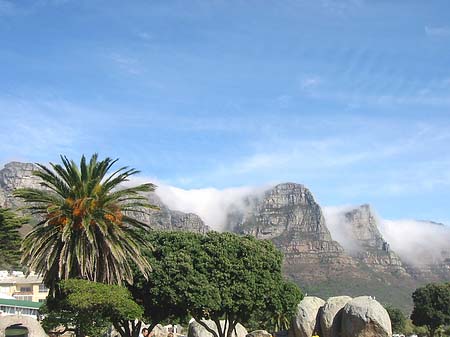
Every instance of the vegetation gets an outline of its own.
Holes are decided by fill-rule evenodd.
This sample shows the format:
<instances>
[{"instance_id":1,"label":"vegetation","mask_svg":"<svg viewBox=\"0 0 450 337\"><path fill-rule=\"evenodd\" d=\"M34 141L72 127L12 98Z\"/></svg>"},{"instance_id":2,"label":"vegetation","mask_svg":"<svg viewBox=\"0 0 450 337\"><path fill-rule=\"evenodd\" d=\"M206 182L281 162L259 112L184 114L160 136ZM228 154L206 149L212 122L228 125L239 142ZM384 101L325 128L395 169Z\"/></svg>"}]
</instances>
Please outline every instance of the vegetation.
<instances>
[{"instance_id":1,"label":"vegetation","mask_svg":"<svg viewBox=\"0 0 450 337\"><path fill-rule=\"evenodd\" d=\"M392 332L396 333L400 333L404 332L406 325L406 318L402 311L400 309L392 307L393 306L386 306L385 308L387 311L390 317L392 328Z\"/></svg>"},{"instance_id":2,"label":"vegetation","mask_svg":"<svg viewBox=\"0 0 450 337\"><path fill-rule=\"evenodd\" d=\"M18 216L11 210L0 207L0 269L9 269L18 268L20 265L20 254L21 238L19 232L19 230L23 224L27 222L26 218Z\"/></svg>"},{"instance_id":3,"label":"vegetation","mask_svg":"<svg viewBox=\"0 0 450 337\"><path fill-rule=\"evenodd\" d=\"M437 331L447 325L450 325L450 282L446 283L436 284L429 284L416 290L413 294L414 308L411 317L413 323L418 326L426 326L430 337L434 337Z\"/></svg>"},{"instance_id":4,"label":"vegetation","mask_svg":"<svg viewBox=\"0 0 450 337\"><path fill-rule=\"evenodd\" d=\"M30 211L40 219L33 229L25 238L22 245L23 254L22 262L32 270L43 275L45 284L53 291L60 279L79 278L110 284L121 284L125 281L132 282L132 269L130 259L137 265L143 275L147 276L151 268L149 262L141 255L141 247L148 244L138 233L138 229L145 229L147 225L133 217L153 207L140 192L154 191L154 184L144 184L134 187L118 187L139 171L123 167L108 175L111 168L117 161L109 158L99 161L95 153L88 163L83 155L79 165L61 155L62 164L50 164L51 168L38 164L39 170L33 173L42 179L41 185L43 189L28 188L16 190L15 195L26 202Z\"/></svg>"},{"instance_id":5,"label":"vegetation","mask_svg":"<svg viewBox=\"0 0 450 337\"><path fill-rule=\"evenodd\" d=\"M150 319L152 324L170 317L183 317L189 314L216 337L229 337L238 322L244 324L257 322L261 328L266 326L281 328L286 322L285 318L293 315L302 295L296 286L284 280L281 273L282 255L271 242L259 240L252 237L242 237L229 233L209 233L205 235L181 232L153 232L148 234L147 239L153 243L155 250L146 252L154 271L148 280L137 276L131 290L136 299L144 304L146 318ZM217 332L200 320L211 319L217 327ZM226 321L224 326L219 325L222 318Z\"/></svg>"},{"instance_id":6,"label":"vegetation","mask_svg":"<svg viewBox=\"0 0 450 337\"><path fill-rule=\"evenodd\" d=\"M59 333L68 331L72 331L76 337L93 336L102 336L112 324L120 332L122 336L137 337L137 334L133 335L130 330L129 321L142 318L143 311L141 307L133 301L131 295L127 289L123 287L114 285L109 285L77 279L61 281L59 286L60 290L60 294L57 298L49 297L46 303L40 310L44 318L42 324L46 331L51 331L65 327ZM135 331L140 331L140 323L139 325Z\"/></svg>"}]
</instances>

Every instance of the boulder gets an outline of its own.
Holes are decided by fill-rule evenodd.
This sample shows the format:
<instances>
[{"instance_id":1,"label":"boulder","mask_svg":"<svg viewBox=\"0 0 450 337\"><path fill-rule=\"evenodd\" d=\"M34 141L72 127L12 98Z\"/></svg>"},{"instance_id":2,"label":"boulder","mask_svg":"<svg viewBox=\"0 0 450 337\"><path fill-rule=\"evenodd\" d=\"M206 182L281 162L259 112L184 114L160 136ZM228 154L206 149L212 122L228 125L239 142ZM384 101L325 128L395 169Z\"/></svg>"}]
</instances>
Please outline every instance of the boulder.
<instances>
[{"instance_id":1,"label":"boulder","mask_svg":"<svg viewBox=\"0 0 450 337\"><path fill-rule=\"evenodd\" d=\"M201 325L196 320L192 320L189 324L188 331L188 337L213 337L213 335L209 332ZM232 337L245 337L248 333L246 329L239 323L235 326L235 330L232 334ZM217 328L215 324L212 320L202 320L202 322L206 323L209 328L213 329L217 334ZM220 322L222 329L224 326L225 320L221 320Z\"/></svg>"},{"instance_id":2,"label":"boulder","mask_svg":"<svg viewBox=\"0 0 450 337\"><path fill-rule=\"evenodd\" d=\"M26 336L33 337L47 337L47 335L44 331L39 322L34 318L22 315L7 315L3 316L0 316L0 337L5 337L7 328L14 325L18 325L24 327L28 329L28 335Z\"/></svg>"},{"instance_id":3,"label":"boulder","mask_svg":"<svg viewBox=\"0 0 450 337\"><path fill-rule=\"evenodd\" d=\"M362 297L357 297L347 303L342 312L342 337L391 337L392 335L390 318L387 312L381 304L373 298L369 296L360 296Z\"/></svg>"},{"instance_id":4,"label":"boulder","mask_svg":"<svg viewBox=\"0 0 450 337\"><path fill-rule=\"evenodd\" d=\"M344 306L353 299L348 296L339 296L335 297L330 297L322 308L320 312L321 337L340 337L341 329L341 325L342 313Z\"/></svg>"},{"instance_id":5,"label":"boulder","mask_svg":"<svg viewBox=\"0 0 450 337\"><path fill-rule=\"evenodd\" d=\"M325 303L325 301L317 297L311 296L307 296L300 302L297 308L297 312L295 316L292 321L289 336L296 337L311 337L313 333L320 325L318 320L318 316L319 310Z\"/></svg>"},{"instance_id":6,"label":"boulder","mask_svg":"<svg viewBox=\"0 0 450 337\"><path fill-rule=\"evenodd\" d=\"M265 330L256 330L249 333L248 333L246 337L272 337L272 335L268 332Z\"/></svg>"}]
</instances>

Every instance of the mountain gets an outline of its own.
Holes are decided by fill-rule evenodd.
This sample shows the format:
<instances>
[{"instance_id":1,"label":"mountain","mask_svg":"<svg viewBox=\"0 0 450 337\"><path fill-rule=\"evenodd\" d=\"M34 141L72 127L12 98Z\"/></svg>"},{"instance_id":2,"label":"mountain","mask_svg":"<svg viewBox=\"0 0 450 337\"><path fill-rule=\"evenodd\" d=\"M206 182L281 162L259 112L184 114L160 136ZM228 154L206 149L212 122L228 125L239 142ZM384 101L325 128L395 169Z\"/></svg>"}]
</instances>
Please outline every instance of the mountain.
<instances>
[{"instance_id":1,"label":"mountain","mask_svg":"<svg viewBox=\"0 0 450 337\"><path fill-rule=\"evenodd\" d=\"M253 235L258 238L272 240L285 255L284 273L299 285L306 293L324 298L343 294L353 296L370 294L377 297L381 302L394 304L407 311L411 308L411 293L419 283L406 269L400 259L391 249L378 230L376 220L367 204L340 214L342 229L347 240L342 240L343 244L334 240L328 228L321 208L314 199L312 193L303 185L292 183L284 183L271 188L261 196L254 195L246 197L244 209L233 208L229 213L227 228L237 233Z\"/></svg>"},{"instance_id":2,"label":"mountain","mask_svg":"<svg viewBox=\"0 0 450 337\"><path fill-rule=\"evenodd\" d=\"M395 274L407 277L409 276L402 261L396 253L391 249L389 244L382 236L378 228L377 219L374 214L369 205L365 204L342 213L343 221L342 225L346 229L345 234L349 240L344 241L353 243L350 247L346 247L349 254L366 264L374 271Z\"/></svg>"},{"instance_id":3,"label":"mountain","mask_svg":"<svg viewBox=\"0 0 450 337\"><path fill-rule=\"evenodd\" d=\"M260 239L270 239L285 255L284 274L300 285L304 292L324 298L339 295L375 295L381 302L402 308L406 312L412 308L411 294L414 289L427 282L433 281L450 280L450 255L443 255L438 262L419 265L413 265L402 260L396 252L392 250L388 241L384 238L379 229L379 221L369 205L337 210L332 215L327 208L324 212L311 193L304 185L293 183L283 183L269 189L262 194L248 195L245 199L243 208L240 202L228 210L226 229L241 234L252 235ZM149 200L160 208L148 215L138 215L154 229L173 230L185 230L203 233L211 230L198 215L169 209L155 193L147 193ZM14 162L6 165L0 172L0 207L18 207L22 205L12 195L14 189L22 187L39 187L38 179L30 174L36 167L32 164Z\"/></svg>"},{"instance_id":4,"label":"mountain","mask_svg":"<svg viewBox=\"0 0 450 337\"><path fill-rule=\"evenodd\" d=\"M204 224L200 217L192 213L187 213L171 210L161 202L158 196L154 193L148 193L147 196L152 203L160 208L158 210L154 210L148 215L136 214L136 216L145 222L150 224L153 229L173 230L185 230L204 233L210 230L208 226ZM32 174L32 171L39 169L36 165L29 163L12 162L7 164L0 171L0 207L16 208L24 205L13 196L13 191L18 188L23 188L27 187L36 188L40 188L39 179ZM22 229L22 233L28 232L32 227L27 226Z\"/></svg>"},{"instance_id":5,"label":"mountain","mask_svg":"<svg viewBox=\"0 0 450 337\"><path fill-rule=\"evenodd\" d=\"M278 185L266 192L260 200L256 198L249 198L249 206L246 213L235 210L228 217L229 221L228 228L239 234L249 234L261 239L270 239L285 255L285 273L301 284L312 284L318 281L324 281L342 274L353 274L357 272L356 261L346 254L342 246L337 242L333 240L327 227L320 207L315 201L309 190L301 184L287 183Z\"/></svg>"}]
</instances>

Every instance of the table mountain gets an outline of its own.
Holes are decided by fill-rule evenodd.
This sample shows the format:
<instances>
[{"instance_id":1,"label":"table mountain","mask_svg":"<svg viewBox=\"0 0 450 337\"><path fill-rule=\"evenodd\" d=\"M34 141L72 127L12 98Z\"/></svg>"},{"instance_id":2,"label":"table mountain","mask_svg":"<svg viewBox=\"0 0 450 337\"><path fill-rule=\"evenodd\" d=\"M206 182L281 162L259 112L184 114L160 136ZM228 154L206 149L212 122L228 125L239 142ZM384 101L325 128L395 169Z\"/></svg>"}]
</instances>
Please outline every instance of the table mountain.
<instances>
[{"instance_id":1,"label":"table mountain","mask_svg":"<svg viewBox=\"0 0 450 337\"><path fill-rule=\"evenodd\" d=\"M23 206L22 202L13 196L13 191L18 188L40 188L40 179L31 173L39 168L35 165L30 163L11 162L6 164L4 168L0 170L0 207L16 208ZM191 213L187 213L171 210L165 205L161 201L155 193L148 193L147 196L151 202L159 207L159 210L150 211L149 215L137 215L140 219L150 224L153 229L175 230L185 230L204 233L210 230L196 214ZM28 232L32 227L27 226L20 232L24 233Z\"/></svg>"}]
</instances>

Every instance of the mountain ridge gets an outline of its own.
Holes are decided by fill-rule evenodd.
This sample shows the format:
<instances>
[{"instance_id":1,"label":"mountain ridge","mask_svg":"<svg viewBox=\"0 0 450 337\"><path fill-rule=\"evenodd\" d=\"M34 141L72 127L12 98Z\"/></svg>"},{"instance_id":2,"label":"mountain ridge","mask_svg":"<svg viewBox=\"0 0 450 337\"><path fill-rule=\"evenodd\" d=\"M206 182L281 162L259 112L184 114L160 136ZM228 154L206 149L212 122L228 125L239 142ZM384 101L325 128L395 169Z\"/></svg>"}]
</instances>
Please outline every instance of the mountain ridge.
<instances>
[{"instance_id":1,"label":"mountain ridge","mask_svg":"<svg viewBox=\"0 0 450 337\"><path fill-rule=\"evenodd\" d=\"M450 280L450 261L443 260L440 264L418 267L404 262L392 249L379 230L377 219L370 205L365 204L342 211L338 217L347 238L352 240L354 247L336 241L329 229L322 209L309 189L301 184L289 182L280 184L268 189L261 195L250 194L246 197L244 208L232 207L227 212L226 230L241 234L252 235L260 239L269 239L285 254L284 273L309 293L325 297L346 294L353 296L360 295L374 295L387 303L399 304L405 311L411 308L410 293L418 286L428 281ZM203 233L211 230L198 215L169 209L161 200L156 193L147 193L149 200L160 208L149 215L140 215L142 221L149 223L152 228L167 230L185 230ZM40 188L39 179L31 174L38 167L28 163L13 162L7 164L0 171L0 207L20 208L21 204L12 194L15 188L26 187Z\"/></svg>"}]
</instances>

